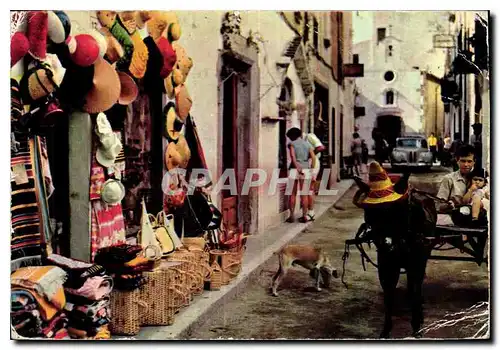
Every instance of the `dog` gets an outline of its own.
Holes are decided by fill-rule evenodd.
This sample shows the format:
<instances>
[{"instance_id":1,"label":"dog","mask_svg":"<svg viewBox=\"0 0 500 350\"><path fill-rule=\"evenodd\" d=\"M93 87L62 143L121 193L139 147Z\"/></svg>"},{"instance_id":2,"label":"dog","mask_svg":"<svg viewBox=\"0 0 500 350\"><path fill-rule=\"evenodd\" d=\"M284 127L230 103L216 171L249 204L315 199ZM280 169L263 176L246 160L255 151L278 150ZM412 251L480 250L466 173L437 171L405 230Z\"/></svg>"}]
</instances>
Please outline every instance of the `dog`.
<instances>
[{"instance_id":1,"label":"dog","mask_svg":"<svg viewBox=\"0 0 500 350\"><path fill-rule=\"evenodd\" d=\"M328 288L330 283L331 277L338 278L337 270L331 266L330 260L319 247L317 248L310 245L288 245L279 252L279 268L272 280L271 291L273 296L278 296L277 289L281 281L286 274L289 268L293 266L301 266L309 270L310 270L310 276L316 280L316 291L321 291L320 282L323 281L322 286Z\"/></svg>"}]
</instances>

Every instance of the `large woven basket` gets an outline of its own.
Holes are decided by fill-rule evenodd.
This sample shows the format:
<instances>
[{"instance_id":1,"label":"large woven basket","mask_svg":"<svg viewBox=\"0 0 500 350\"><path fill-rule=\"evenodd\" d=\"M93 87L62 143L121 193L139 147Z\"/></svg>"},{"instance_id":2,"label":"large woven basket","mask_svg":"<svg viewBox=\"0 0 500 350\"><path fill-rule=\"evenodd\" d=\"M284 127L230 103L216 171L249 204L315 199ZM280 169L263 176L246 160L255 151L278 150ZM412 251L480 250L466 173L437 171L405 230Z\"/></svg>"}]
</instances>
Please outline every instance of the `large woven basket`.
<instances>
[{"instance_id":1,"label":"large woven basket","mask_svg":"<svg viewBox=\"0 0 500 350\"><path fill-rule=\"evenodd\" d=\"M209 281L209 290L218 290L221 288L222 284L222 271L219 264L218 264L216 260L215 260L211 263L210 268L210 275L207 281L208 283Z\"/></svg>"},{"instance_id":2,"label":"large woven basket","mask_svg":"<svg viewBox=\"0 0 500 350\"><path fill-rule=\"evenodd\" d=\"M244 251L244 247L238 249L233 249L233 251L219 250L210 250L210 259L211 265L215 260L220 267L222 272L222 284L225 285L229 284L231 280L239 274L241 270L242 260Z\"/></svg>"},{"instance_id":3,"label":"large woven basket","mask_svg":"<svg viewBox=\"0 0 500 350\"><path fill-rule=\"evenodd\" d=\"M190 300L194 299L193 298L193 293L197 291L201 278L197 272L198 268L195 253L191 252L186 249L178 249L168 256L166 258L167 261L175 261L184 262L185 264L181 265L180 269L186 274L187 278L187 284L191 292L190 295Z\"/></svg>"},{"instance_id":4,"label":"large woven basket","mask_svg":"<svg viewBox=\"0 0 500 350\"><path fill-rule=\"evenodd\" d=\"M141 299L141 289L136 289L132 291L125 291L113 290L110 296L110 308L112 317L109 326L110 333L117 335L136 335L139 333L141 324L141 315L148 312L148 306L146 302Z\"/></svg>"},{"instance_id":5,"label":"large woven basket","mask_svg":"<svg viewBox=\"0 0 500 350\"><path fill-rule=\"evenodd\" d=\"M161 266L153 271L144 273L148 280L142 290L142 299L147 303L149 307L148 311L141 316L141 325L150 326L157 326L170 325L174 323L174 315L181 305L185 304L188 297L185 293L185 289L181 279L176 276L184 274L179 268L182 262L171 262L163 261Z\"/></svg>"},{"instance_id":6,"label":"large woven basket","mask_svg":"<svg viewBox=\"0 0 500 350\"><path fill-rule=\"evenodd\" d=\"M209 263L209 253L203 250L198 247L188 247L189 251L194 254L195 260L195 270L196 282L192 291L194 295L200 295L203 293L205 280L210 277L211 269Z\"/></svg>"}]
</instances>

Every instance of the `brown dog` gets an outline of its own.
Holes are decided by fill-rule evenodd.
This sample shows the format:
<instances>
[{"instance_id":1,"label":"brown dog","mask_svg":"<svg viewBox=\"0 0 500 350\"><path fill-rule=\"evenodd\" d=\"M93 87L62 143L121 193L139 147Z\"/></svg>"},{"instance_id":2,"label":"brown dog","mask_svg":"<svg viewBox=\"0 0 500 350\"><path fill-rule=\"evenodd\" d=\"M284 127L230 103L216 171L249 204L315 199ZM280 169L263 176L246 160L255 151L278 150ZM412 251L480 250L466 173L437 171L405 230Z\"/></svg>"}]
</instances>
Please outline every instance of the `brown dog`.
<instances>
[{"instance_id":1,"label":"brown dog","mask_svg":"<svg viewBox=\"0 0 500 350\"><path fill-rule=\"evenodd\" d=\"M324 287L328 288L332 276L338 278L337 270L331 266L330 259L325 255L321 249L308 245L288 245L279 252L279 268L272 280L271 290L273 296L278 296L277 289L279 284L290 267L298 265L310 270L310 276L316 279L316 290L321 292L320 283L321 279Z\"/></svg>"}]
</instances>

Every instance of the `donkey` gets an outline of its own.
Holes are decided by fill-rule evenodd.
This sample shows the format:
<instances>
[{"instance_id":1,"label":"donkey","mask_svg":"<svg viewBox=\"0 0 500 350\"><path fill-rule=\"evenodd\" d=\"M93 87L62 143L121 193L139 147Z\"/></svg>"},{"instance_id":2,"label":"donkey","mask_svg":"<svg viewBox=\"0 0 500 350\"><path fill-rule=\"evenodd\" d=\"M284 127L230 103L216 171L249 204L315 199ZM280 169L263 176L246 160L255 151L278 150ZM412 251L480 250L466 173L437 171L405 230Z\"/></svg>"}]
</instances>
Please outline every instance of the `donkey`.
<instances>
[{"instance_id":1,"label":"donkey","mask_svg":"<svg viewBox=\"0 0 500 350\"><path fill-rule=\"evenodd\" d=\"M424 320L423 311L422 285L424 280L426 267L432 248L425 240L425 235L432 235L435 228L437 216L435 205L433 200L410 190L408 198L394 203L388 203L379 207L365 208L365 221L369 228L369 235L377 249L378 274L380 283L384 293L385 320L380 338L389 338L392 328L392 318L395 293L400 274L402 269L406 270L408 294L412 314L411 323L414 337L418 337ZM409 174L399 181L393 188L400 193L406 191ZM355 198L368 187L368 184L357 182L360 189Z\"/></svg>"}]
</instances>

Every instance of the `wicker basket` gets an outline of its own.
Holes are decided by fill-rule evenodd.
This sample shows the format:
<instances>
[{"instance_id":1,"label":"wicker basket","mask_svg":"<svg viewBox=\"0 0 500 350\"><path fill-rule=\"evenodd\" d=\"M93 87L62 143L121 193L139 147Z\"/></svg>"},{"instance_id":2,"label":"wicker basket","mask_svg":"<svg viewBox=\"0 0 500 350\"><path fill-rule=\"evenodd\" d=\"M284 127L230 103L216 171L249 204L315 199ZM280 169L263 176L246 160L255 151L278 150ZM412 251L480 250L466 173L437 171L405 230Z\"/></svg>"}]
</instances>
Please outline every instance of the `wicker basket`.
<instances>
[{"instance_id":1,"label":"wicker basket","mask_svg":"<svg viewBox=\"0 0 500 350\"><path fill-rule=\"evenodd\" d=\"M197 248L203 250L204 250L207 242L206 241L204 237L189 237L185 238L182 238L182 241L183 245L189 249L190 248Z\"/></svg>"},{"instance_id":2,"label":"wicker basket","mask_svg":"<svg viewBox=\"0 0 500 350\"><path fill-rule=\"evenodd\" d=\"M215 259L210 266L209 286L210 291L211 290L218 290L221 288L222 284L222 271L219 265Z\"/></svg>"},{"instance_id":3,"label":"wicker basket","mask_svg":"<svg viewBox=\"0 0 500 350\"><path fill-rule=\"evenodd\" d=\"M219 265L222 272L222 284L225 285L229 284L231 280L237 276L241 270L242 259L244 251L244 247L239 249L233 249L233 251L217 250L210 250L210 260L212 264L215 260Z\"/></svg>"},{"instance_id":4,"label":"wicker basket","mask_svg":"<svg viewBox=\"0 0 500 350\"><path fill-rule=\"evenodd\" d=\"M196 283L192 291L194 295L202 295L204 288L204 283L206 278L209 278L210 274L209 257L209 253L197 247L188 247L189 251L194 254L195 260L195 269Z\"/></svg>"},{"instance_id":5,"label":"wicker basket","mask_svg":"<svg viewBox=\"0 0 500 350\"><path fill-rule=\"evenodd\" d=\"M166 258L167 261L177 261L187 263L182 265L181 265L180 269L187 275L187 284L191 292L190 299L191 301L193 298L193 293L197 291L200 283L204 283L199 279L202 279L197 272L198 266L197 268L196 254L186 249L177 250Z\"/></svg>"},{"instance_id":6,"label":"wicker basket","mask_svg":"<svg viewBox=\"0 0 500 350\"><path fill-rule=\"evenodd\" d=\"M159 268L153 271L144 273L148 280L147 284L143 287L141 299L145 301L149 306L149 310L141 316L141 325L150 326L159 326L170 325L174 323L174 315L181 305L185 304L187 296L182 284L178 284L183 280L175 277L184 273L178 269L182 263L178 262L163 262Z\"/></svg>"},{"instance_id":7,"label":"wicker basket","mask_svg":"<svg viewBox=\"0 0 500 350\"><path fill-rule=\"evenodd\" d=\"M113 290L110 296L110 307L112 314L111 321L109 325L109 328L112 334L119 335L136 335L139 333L141 324L141 315L148 312L148 306L146 302L141 299L142 289L136 289L132 291L125 291Z\"/></svg>"}]
</instances>

